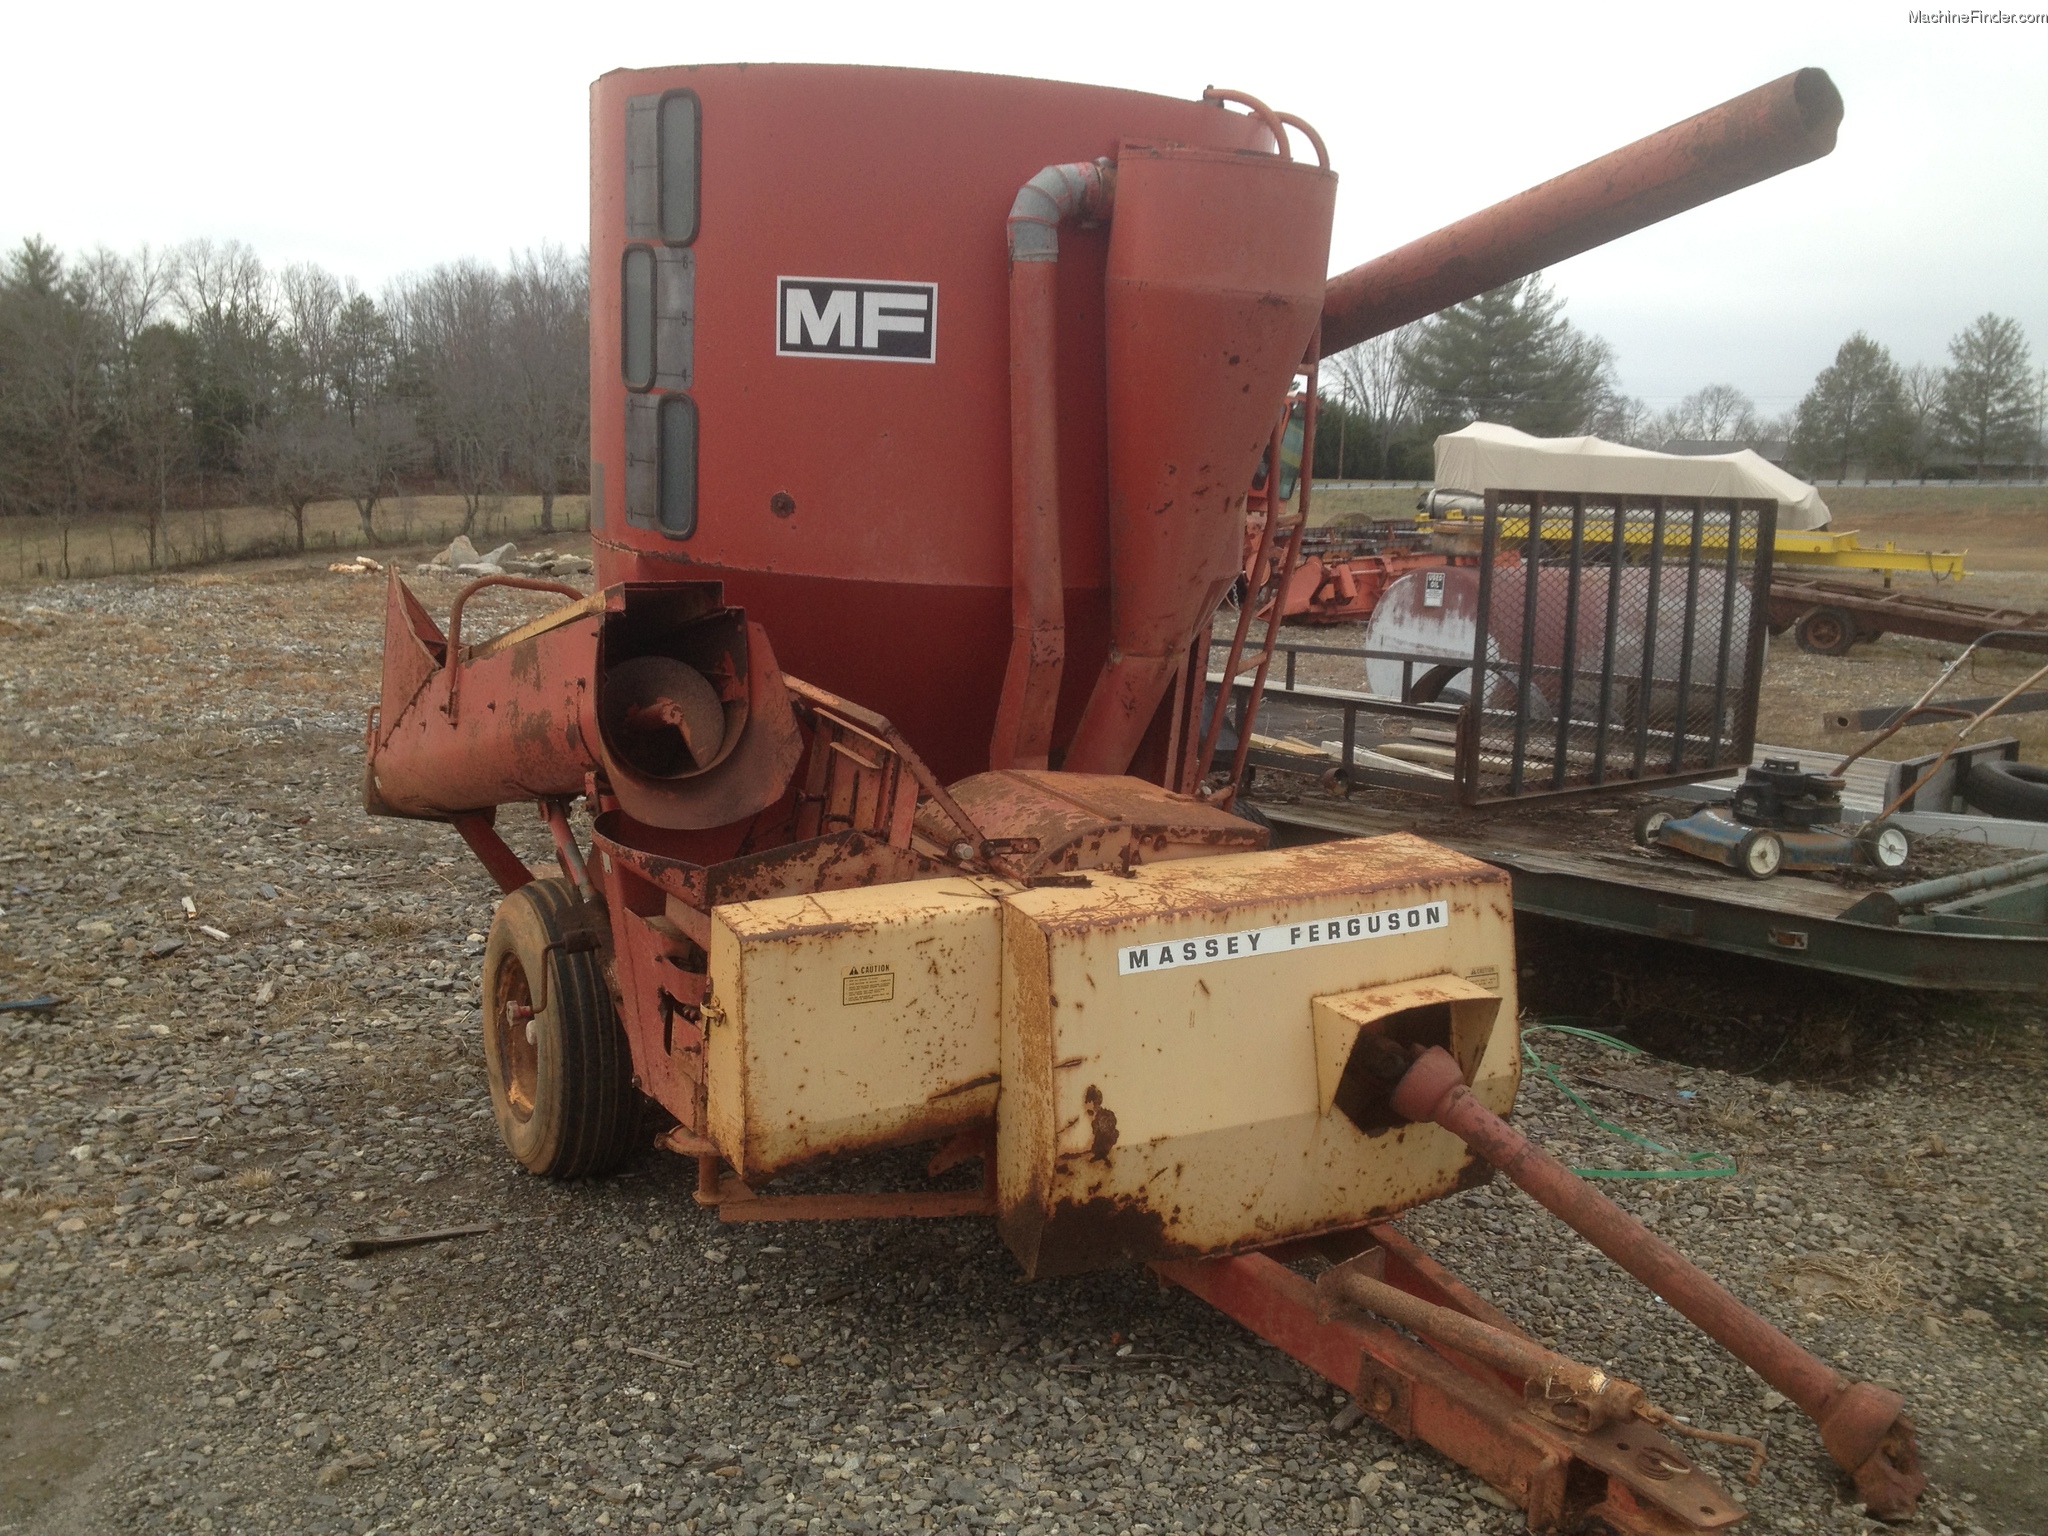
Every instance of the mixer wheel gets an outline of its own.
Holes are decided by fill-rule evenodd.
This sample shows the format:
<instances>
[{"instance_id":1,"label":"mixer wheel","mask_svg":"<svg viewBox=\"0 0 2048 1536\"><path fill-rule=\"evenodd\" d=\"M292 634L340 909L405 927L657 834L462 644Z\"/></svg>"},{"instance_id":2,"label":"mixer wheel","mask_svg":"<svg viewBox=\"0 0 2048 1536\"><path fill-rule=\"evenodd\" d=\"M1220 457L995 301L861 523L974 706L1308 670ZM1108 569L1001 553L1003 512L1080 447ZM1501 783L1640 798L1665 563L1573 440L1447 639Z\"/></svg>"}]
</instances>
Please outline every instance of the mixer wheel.
<instances>
[{"instance_id":1,"label":"mixer wheel","mask_svg":"<svg viewBox=\"0 0 2048 1536\"><path fill-rule=\"evenodd\" d=\"M532 1173L565 1180L609 1172L636 1146L641 1105L632 1080L628 1043L609 996L575 888L559 878L537 879L504 897L494 918L485 950L482 995L486 1065L493 1108L502 1139L515 1158Z\"/></svg>"}]
</instances>

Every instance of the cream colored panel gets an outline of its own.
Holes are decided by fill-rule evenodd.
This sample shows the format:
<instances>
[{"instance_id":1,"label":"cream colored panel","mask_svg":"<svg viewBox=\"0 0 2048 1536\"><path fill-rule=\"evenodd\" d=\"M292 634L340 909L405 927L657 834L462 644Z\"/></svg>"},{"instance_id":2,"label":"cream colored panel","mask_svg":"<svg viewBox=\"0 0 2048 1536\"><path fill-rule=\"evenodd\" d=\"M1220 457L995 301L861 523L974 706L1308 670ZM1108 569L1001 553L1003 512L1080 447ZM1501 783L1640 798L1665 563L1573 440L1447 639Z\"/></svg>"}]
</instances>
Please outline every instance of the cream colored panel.
<instances>
[{"instance_id":1,"label":"cream colored panel","mask_svg":"<svg viewBox=\"0 0 2048 1536\"><path fill-rule=\"evenodd\" d=\"M713 1139L743 1177L760 1176L820 1155L920 1140L990 1118L995 1108L1000 1028L1001 909L998 901L970 880L936 880L729 905L713 909L710 953L712 1000L707 1047L708 1124Z\"/></svg>"},{"instance_id":2,"label":"cream colored panel","mask_svg":"<svg viewBox=\"0 0 2048 1536\"><path fill-rule=\"evenodd\" d=\"M1502 872L1412 837L1400 836L1140 867L1127 876L1091 875L1088 888L1032 888L1007 897L1003 1100L998 1122L998 1180L1005 1234L1029 1270L1052 1274L1167 1253L1217 1252L1356 1223L1447 1192L1468 1175L1469 1152L1436 1126L1404 1126L1370 1136L1320 1108L1313 999L1431 979L1491 1012L1495 995L1456 979L1488 967L1513 978L1510 890ZM1511 1027L1486 1038L1475 1089L1497 1111L1510 1107L1517 1079ZM1498 997L1498 1017L1513 1020L1512 990Z\"/></svg>"}]
</instances>

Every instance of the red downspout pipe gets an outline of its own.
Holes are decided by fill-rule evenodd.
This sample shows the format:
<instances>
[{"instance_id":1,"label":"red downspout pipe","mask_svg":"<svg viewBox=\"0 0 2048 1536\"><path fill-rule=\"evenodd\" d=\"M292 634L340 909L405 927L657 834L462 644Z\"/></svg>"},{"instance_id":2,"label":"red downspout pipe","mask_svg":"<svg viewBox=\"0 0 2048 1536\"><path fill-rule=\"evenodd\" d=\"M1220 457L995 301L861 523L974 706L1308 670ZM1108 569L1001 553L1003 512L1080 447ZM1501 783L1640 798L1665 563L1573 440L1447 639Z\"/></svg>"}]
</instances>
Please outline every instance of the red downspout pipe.
<instances>
[{"instance_id":1,"label":"red downspout pipe","mask_svg":"<svg viewBox=\"0 0 2048 1536\"><path fill-rule=\"evenodd\" d=\"M1071 217L1101 223L1109 218L1114 200L1115 166L1108 160L1048 166L1020 187L1007 222L1010 263L1010 358L1013 640L990 748L990 768L1046 768L1064 662L1064 603L1058 484L1056 311L1058 224Z\"/></svg>"}]
</instances>

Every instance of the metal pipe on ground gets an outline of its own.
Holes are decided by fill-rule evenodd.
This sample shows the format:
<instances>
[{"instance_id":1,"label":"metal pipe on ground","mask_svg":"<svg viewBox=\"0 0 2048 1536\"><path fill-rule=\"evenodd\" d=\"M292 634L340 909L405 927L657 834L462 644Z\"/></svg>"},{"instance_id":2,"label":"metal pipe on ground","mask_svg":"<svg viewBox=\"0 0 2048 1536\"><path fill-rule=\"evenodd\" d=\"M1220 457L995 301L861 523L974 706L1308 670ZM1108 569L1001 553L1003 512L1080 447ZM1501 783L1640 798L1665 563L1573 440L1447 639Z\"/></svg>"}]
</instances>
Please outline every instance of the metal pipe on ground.
<instances>
[{"instance_id":1,"label":"metal pipe on ground","mask_svg":"<svg viewBox=\"0 0 2048 1536\"><path fill-rule=\"evenodd\" d=\"M1454 1058L1434 1046L1417 1057L1391 1095L1391 1107L1405 1120L1436 1123L1451 1131L1530 1195L1723 1346L1816 1421L1829 1456L1852 1475L1862 1501L1881 1519L1910 1518L1924 1487L1913 1426L1898 1396L1867 1382L1851 1382L1785 1336L1657 1236L1490 1111L1472 1095Z\"/></svg>"},{"instance_id":2,"label":"metal pipe on ground","mask_svg":"<svg viewBox=\"0 0 2048 1536\"><path fill-rule=\"evenodd\" d=\"M1584 1415L1574 1428L1588 1428L1636 1413L1646 1400L1640 1386L1556 1353L1527 1338L1422 1299L1346 1264L1328 1272L1318 1281L1318 1291L1374 1313L1427 1338L1432 1338L1523 1382L1541 1387L1552 1400L1582 1404Z\"/></svg>"},{"instance_id":3,"label":"metal pipe on ground","mask_svg":"<svg viewBox=\"0 0 2048 1536\"><path fill-rule=\"evenodd\" d=\"M1790 74L1503 201L1329 280L1325 295L1322 344L1327 356L1602 244L1831 153L1843 111L1841 96L1825 71L1809 67Z\"/></svg>"},{"instance_id":4,"label":"metal pipe on ground","mask_svg":"<svg viewBox=\"0 0 2048 1536\"><path fill-rule=\"evenodd\" d=\"M2048 874L2048 853L2032 857L1886 890L1872 891L1840 915L1845 920L1865 922L1883 926L1897 926L1903 913L1914 909Z\"/></svg>"}]
</instances>

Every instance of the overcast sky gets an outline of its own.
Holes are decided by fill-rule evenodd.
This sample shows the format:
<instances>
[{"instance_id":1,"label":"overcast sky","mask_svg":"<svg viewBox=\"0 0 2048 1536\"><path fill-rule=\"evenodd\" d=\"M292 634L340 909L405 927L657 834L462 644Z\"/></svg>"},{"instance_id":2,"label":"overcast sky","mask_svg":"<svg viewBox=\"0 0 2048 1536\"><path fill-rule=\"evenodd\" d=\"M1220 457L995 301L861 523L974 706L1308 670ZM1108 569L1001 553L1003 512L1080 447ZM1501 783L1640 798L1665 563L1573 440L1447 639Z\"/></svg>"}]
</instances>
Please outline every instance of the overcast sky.
<instances>
[{"instance_id":1,"label":"overcast sky","mask_svg":"<svg viewBox=\"0 0 2048 1536\"><path fill-rule=\"evenodd\" d=\"M393 275L464 254L502 261L510 250L550 239L580 249L586 227L587 82L612 67L740 60L912 65L1065 78L1194 97L1209 82L1245 89L1318 125L1342 177L1332 267L1347 266L1802 65L1827 68L1847 102L1838 150L1822 161L1552 269L1574 319L1616 345L1623 387L1662 407L1705 382L1734 382L1770 412L1790 408L1850 331L1867 328L1903 363L1943 361L1947 338L1986 309L2018 317L2048 363L2048 25L1913 25L1902 3L1213 6L770 4L541 5L523 1L292 6L154 2L10 8L0 39L0 241L38 233L68 251L209 238L246 240L271 264L313 260L374 290Z\"/></svg>"}]
</instances>

